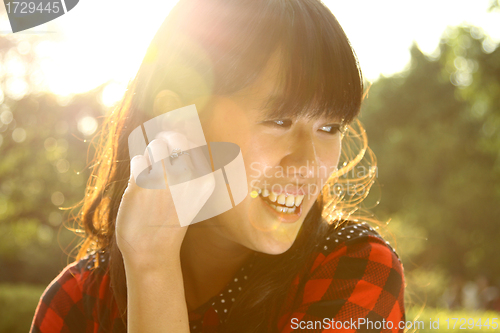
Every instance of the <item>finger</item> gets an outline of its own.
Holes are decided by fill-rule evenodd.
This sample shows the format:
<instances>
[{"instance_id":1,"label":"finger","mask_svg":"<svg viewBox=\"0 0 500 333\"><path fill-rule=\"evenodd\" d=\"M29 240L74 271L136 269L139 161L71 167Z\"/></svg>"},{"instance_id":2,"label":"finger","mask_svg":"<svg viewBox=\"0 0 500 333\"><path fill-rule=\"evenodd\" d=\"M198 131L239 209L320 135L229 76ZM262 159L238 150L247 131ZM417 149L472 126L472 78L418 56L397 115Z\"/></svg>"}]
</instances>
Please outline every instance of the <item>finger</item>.
<instances>
[{"instance_id":1,"label":"finger","mask_svg":"<svg viewBox=\"0 0 500 333\"><path fill-rule=\"evenodd\" d=\"M131 159L130 164L130 169L131 173L130 177L133 181L135 185L137 183L137 179L142 171L150 167L151 163L150 163L148 158L144 156L140 155L136 155ZM129 178L129 182L130 184L130 180Z\"/></svg>"},{"instance_id":2,"label":"finger","mask_svg":"<svg viewBox=\"0 0 500 333\"><path fill-rule=\"evenodd\" d=\"M194 146L185 136L179 133L171 131L166 131L158 134L157 137L158 138L166 143L169 151L169 156L165 161L166 165L167 177L169 180L169 184L174 184L185 181L188 181L192 179L195 169L190 155L193 151L188 151ZM177 152L188 152L186 154L181 154L176 157L169 157L177 151Z\"/></svg>"},{"instance_id":3,"label":"finger","mask_svg":"<svg viewBox=\"0 0 500 333\"><path fill-rule=\"evenodd\" d=\"M166 181L164 168L162 163L153 160L155 158L151 158L149 153L151 150L149 146L146 148L144 156L140 155L136 155L131 161L131 177L134 181L131 187L132 188L157 189L162 189L166 188ZM131 183L129 179L129 184ZM153 163L150 162L154 161Z\"/></svg>"},{"instance_id":4,"label":"finger","mask_svg":"<svg viewBox=\"0 0 500 333\"><path fill-rule=\"evenodd\" d=\"M128 184L123 195L124 197L132 195L131 193L136 191L136 190L141 187L137 185L137 179L139 175L144 168L147 168L147 163L144 159L144 156L140 155L136 155L131 159L130 164L130 178L129 176Z\"/></svg>"},{"instance_id":5,"label":"finger","mask_svg":"<svg viewBox=\"0 0 500 333\"><path fill-rule=\"evenodd\" d=\"M171 159L171 165L174 165L183 163L187 165L191 170L195 170L188 152L195 146L186 138L186 136L180 133L172 131L165 131L160 133L155 137L162 139L167 143L169 153L169 157L175 150L182 152L186 152L188 154L182 154L179 156Z\"/></svg>"},{"instance_id":6,"label":"finger","mask_svg":"<svg viewBox=\"0 0 500 333\"><path fill-rule=\"evenodd\" d=\"M198 147L187 138L187 137L180 133L172 131L165 131L158 134L157 137L166 141L169 148L169 152L172 153L174 147L181 147L180 149L184 150L189 148L189 155L183 155L169 159L170 164L167 168L171 177L180 177L186 168L186 166L190 169L193 176L195 178L205 175L212 172L212 167L210 159L204 152L202 147Z\"/></svg>"},{"instance_id":7,"label":"finger","mask_svg":"<svg viewBox=\"0 0 500 333\"><path fill-rule=\"evenodd\" d=\"M145 154L150 160L153 164L166 158L170 156L168 145L166 141L162 139L153 139L155 140L151 141L146 149ZM151 153L152 158L150 158L149 157Z\"/></svg>"}]
</instances>

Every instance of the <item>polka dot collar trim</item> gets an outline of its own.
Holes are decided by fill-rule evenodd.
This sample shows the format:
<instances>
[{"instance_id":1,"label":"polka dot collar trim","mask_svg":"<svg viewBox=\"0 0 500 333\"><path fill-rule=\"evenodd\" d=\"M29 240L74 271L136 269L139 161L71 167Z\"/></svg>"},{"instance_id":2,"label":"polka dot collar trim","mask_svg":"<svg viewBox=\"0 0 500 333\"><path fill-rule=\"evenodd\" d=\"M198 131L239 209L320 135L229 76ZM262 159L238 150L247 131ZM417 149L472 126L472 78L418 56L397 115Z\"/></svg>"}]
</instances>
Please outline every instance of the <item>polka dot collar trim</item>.
<instances>
[{"instance_id":1,"label":"polka dot collar trim","mask_svg":"<svg viewBox=\"0 0 500 333\"><path fill-rule=\"evenodd\" d=\"M223 289L221 293L213 297L204 304L196 309L189 312L190 322L190 328L192 333L197 332L202 332L203 323L210 314L211 310L215 312L219 320L219 324L226 322L229 313L232 306L247 283L258 252L254 252L252 256L247 260Z\"/></svg>"},{"instance_id":2,"label":"polka dot collar trim","mask_svg":"<svg viewBox=\"0 0 500 333\"><path fill-rule=\"evenodd\" d=\"M362 222L346 221L337 228L333 229L331 233L320 243L316 245L321 253L322 253L326 256L338 245L343 242L352 241L369 236L376 237L382 240L386 245L396 256L401 263L401 260L398 254L394 249L389 242L382 238L380 234L366 222Z\"/></svg>"}]
</instances>

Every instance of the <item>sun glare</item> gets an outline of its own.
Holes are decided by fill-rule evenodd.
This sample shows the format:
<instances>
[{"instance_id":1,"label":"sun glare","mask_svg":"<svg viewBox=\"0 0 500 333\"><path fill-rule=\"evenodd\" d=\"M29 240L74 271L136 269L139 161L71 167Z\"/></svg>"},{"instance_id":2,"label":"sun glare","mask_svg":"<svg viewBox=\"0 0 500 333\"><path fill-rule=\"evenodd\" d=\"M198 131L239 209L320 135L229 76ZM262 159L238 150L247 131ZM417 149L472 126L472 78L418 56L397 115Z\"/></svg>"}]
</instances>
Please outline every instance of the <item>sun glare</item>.
<instances>
[{"instance_id":1,"label":"sun glare","mask_svg":"<svg viewBox=\"0 0 500 333\"><path fill-rule=\"evenodd\" d=\"M79 3L77 8L58 18L39 27L30 29L38 32L38 42L34 45L24 41L17 47L17 54L26 54L33 47L40 59L40 71L31 74L31 79L39 83L57 95L68 96L84 92L106 83L101 100L104 106L111 107L123 96L128 82L134 77L145 54L147 48L156 31L177 1L146 0L135 6L124 6L117 0L101 1L89 0ZM488 13L489 0L468 1L464 0L423 0L417 3L395 0L385 0L375 1L365 0L353 2L345 1L323 0L340 22L356 52L364 75L369 81L374 81L381 75L387 76L403 70L410 60L409 49L414 40L423 52L435 56L439 41L447 27L467 22L482 28L492 37L485 49L494 48L500 39L500 12ZM21 78L27 70L17 56L13 55L6 58L5 67L0 70L1 75L7 74L11 76L6 93L18 100L29 92L27 83ZM22 39L34 35L28 31L16 33L16 37Z\"/></svg>"}]
</instances>

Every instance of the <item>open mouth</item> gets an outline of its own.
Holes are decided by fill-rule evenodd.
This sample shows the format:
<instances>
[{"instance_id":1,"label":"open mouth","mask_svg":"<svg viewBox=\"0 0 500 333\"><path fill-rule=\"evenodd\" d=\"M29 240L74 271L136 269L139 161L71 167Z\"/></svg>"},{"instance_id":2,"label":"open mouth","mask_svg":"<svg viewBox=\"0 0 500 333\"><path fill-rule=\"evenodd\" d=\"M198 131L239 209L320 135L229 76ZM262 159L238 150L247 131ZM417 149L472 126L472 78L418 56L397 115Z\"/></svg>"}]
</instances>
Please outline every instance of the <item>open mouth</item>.
<instances>
[{"instance_id":1,"label":"open mouth","mask_svg":"<svg viewBox=\"0 0 500 333\"><path fill-rule=\"evenodd\" d=\"M275 210L279 213L288 214L296 214L300 211L300 207L303 201L304 195L297 195L281 193L282 194L277 194L271 191L271 192L264 188L259 194L266 203Z\"/></svg>"}]
</instances>

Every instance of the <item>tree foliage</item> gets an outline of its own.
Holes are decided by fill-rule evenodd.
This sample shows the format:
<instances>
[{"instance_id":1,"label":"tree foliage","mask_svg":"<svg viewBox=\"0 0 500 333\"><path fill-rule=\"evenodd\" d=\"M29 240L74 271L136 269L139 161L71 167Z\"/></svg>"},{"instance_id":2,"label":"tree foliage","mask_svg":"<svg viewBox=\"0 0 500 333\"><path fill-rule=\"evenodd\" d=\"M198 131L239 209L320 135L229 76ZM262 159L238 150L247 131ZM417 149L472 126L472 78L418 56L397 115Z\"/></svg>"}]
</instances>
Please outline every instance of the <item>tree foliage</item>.
<instances>
[{"instance_id":1,"label":"tree foliage","mask_svg":"<svg viewBox=\"0 0 500 333\"><path fill-rule=\"evenodd\" d=\"M411 64L406 71L391 77L383 77L374 83L370 90L360 119L366 124L370 144L379 162L379 180L382 185L382 199L378 211L383 217L393 217L402 235L399 248L404 254L407 273L414 269L444 272L445 277L459 276L470 280L482 274L497 284L500 274L500 262L495 259L498 249L500 205L500 95L500 49L476 27L463 26L447 30L439 46L439 55L432 57L424 55L415 44L411 49Z\"/></svg>"},{"instance_id":2,"label":"tree foliage","mask_svg":"<svg viewBox=\"0 0 500 333\"><path fill-rule=\"evenodd\" d=\"M0 37L0 51L3 68L8 67L1 79L2 101L0 110L0 282L24 282L46 284L51 281L68 262L68 255L78 240L73 233L67 230L63 224L69 225L70 211L65 209L74 205L83 198L85 185L90 174L88 157L92 158L93 148L90 144L91 136L85 136L80 130L94 121L98 124L106 112L99 102L102 86L86 93L67 99L36 89L37 73L39 66L35 49L39 41L34 39L21 41L10 37ZM8 89L20 81L28 85L28 90L20 93L13 92Z\"/></svg>"}]
</instances>

